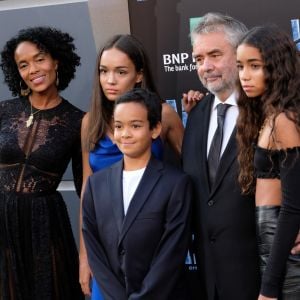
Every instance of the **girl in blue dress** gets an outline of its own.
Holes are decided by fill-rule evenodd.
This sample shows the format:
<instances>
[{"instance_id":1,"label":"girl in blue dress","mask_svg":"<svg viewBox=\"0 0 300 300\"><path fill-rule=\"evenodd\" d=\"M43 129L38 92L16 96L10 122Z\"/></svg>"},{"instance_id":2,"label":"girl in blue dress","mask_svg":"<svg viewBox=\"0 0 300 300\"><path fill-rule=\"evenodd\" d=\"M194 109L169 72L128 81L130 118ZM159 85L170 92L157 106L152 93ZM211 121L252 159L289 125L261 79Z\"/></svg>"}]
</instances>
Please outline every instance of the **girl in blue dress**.
<instances>
[{"instance_id":1,"label":"girl in blue dress","mask_svg":"<svg viewBox=\"0 0 300 300\"><path fill-rule=\"evenodd\" d=\"M150 70L147 56L143 47L137 39L130 35L117 35L110 39L100 51L97 59L93 90L90 109L83 119L82 128L83 172L83 184L92 173L111 165L122 158L122 154L113 141L113 122L112 117L114 101L123 94L135 87L141 87L156 92L156 90ZM153 141L152 150L153 154L158 158L162 159L163 151L163 143L167 142L179 156L183 135L183 125L177 113L167 103L162 103L162 131L161 136ZM90 282L91 272L89 267L83 239L81 234L80 241L80 282L83 292L87 295L92 295L92 300L99 300L103 299L99 285L93 278L92 283L92 294L90 290Z\"/></svg>"}]
</instances>

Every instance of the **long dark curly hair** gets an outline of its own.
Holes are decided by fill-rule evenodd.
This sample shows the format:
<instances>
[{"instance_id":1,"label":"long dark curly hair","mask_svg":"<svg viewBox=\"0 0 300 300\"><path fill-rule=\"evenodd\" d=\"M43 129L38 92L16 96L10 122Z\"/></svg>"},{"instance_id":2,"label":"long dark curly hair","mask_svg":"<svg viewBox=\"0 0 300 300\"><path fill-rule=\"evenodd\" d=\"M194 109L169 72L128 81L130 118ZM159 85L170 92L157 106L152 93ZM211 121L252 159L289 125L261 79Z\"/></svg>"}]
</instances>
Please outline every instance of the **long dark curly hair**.
<instances>
[{"instance_id":1,"label":"long dark curly hair","mask_svg":"<svg viewBox=\"0 0 300 300\"><path fill-rule=\"evenodd\" d=\"M239 44L245 44L257 48L260 52L264 65L264 69L266 89L262 96L254 98L248 98L240 86L240 95L238 100L239 114L237 122L237 138L239 150L238 161L240 166L239 181L243 193L254 193L255 189L255 181L253 161L254 155L254 149L253 145L257 143L259 132L263 125L265 119L270 117L273 124L276 117L282 112L300 128L300 60L299 53L294 43L288 34L275 25L267 25L253 28L243 37Z\"/></svg>"},{"instance_id":2,"label":"long dark curly hair","mask_svg":"<svg viewBox=\"0 0 300 300\"><path fill-rule=\"evenodd\" d=\"M64 90L75 76L76 67L80 65L80 57L75 52L76 48L73 42L74 39L68 33L64 33L57 29L49 27L33 27L21 30L20 30L17 35L8 41L1 52L1 63L0 65L4 74L4 80L7 84L10 90L14 96L20 95L20 83L22 79L19 73L14 57L17 46L21 43L27 41L36 45L38 49L50 54L52 58L58 61L58 70L57 70L59 78L58 90Z\"/></svg>"}]
</instances>

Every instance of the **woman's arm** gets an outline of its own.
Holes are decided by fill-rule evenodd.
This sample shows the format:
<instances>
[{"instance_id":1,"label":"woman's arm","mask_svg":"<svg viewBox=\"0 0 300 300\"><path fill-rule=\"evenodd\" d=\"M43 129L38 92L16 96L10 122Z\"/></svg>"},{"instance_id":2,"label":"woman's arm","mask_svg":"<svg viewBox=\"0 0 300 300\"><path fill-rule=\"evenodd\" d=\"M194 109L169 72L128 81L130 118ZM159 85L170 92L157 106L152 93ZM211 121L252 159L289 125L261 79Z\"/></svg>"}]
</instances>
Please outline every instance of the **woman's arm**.
<instances>
[{"instance_id":1,"label":"woman's arm","mask_svg":"<svg viewBox=\"0 0 300 300\"><path fill-rule=\"evenodd\" d=\"M82 229L82 201L85 188L88 177L92 174L92 171L89 164L89 152L85 151L83 146L85 137L85 134L88 122L89 114L87 113L84 117L82 123L81 131L82 151L83 180L80 201L79 225L80 230L80 234L79 257L79 281L81 285L82 290L85 295L91 295L90 286L91 271L88 263L87 254L83 238Z\"/></svg>"},{"instance_id":2,"label":"woman's arm","mask_svg":"<svg viewBox=\"0 0 300 300\"><path fill-rule=\"evenodd\" d=\"M168 142L177 155L181 155L181 149L183 137L184 129L182 122L179 116L175 110L169 105L167 103L163 103L162 108L162 136L164 140Z\"/></svg>"},{"instance_id":3,"label":"woman's arm","mask_svg":"<svg viewBox=\"0 0 300 300\"><path fill-rule=\"evenodd\" d=\"M282 203L276 231L270 256L268 261L266 271L263 273L261 295L271 299L277 297L280 291L280 287L284 278L284 273L287 260L299 229L300 221L300 203L299 199L300 189L299 183L300 165L300 136L299 129L294 122L289 119L283 112L276 118L273 135L275 140L276 147L281 150L280 176L282 193Z\"/></svg>"}]
</instances>

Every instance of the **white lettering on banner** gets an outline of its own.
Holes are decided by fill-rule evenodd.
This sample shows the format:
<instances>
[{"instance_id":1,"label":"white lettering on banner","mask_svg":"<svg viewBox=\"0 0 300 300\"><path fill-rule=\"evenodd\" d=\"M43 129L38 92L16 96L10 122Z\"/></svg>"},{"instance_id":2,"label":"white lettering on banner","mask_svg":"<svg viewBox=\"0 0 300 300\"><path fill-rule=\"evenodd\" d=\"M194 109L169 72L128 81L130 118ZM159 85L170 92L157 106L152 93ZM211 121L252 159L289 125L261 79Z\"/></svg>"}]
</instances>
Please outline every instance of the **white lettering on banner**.
<instances>
[{"instance_id":1,"label":"white lettering on banner","mask_svg":"<svg viewBox=\"0 0 300 300\"><path fill-rule=\"evenodd\" d=\"M191 62L190 67L190 71L196 70L197 67L195 63L192 64Z\"/></svg>"},{"instance_id":2,"label":"white lettering on banner","mask_svg":"<svg viewBox=\"0 0 300 300\"><path fill-rule=\"evenodd\" d=\"M179 72L188 71L190 72L196 69L194 58L187 53L181 52L183 53L178 53L164 54L162 55L163 61L163 67L165 72Z\"/></svg>"},{"instance_id":3,"label":"white lettering on banner","mask_svg":"<svg viewBox=\"0 0 300 300\"><path fill-rule=\"evenodd\" d=\"M181 64L185 63L185 60L188 59L189 56L188 53L179 53L175 54L164 54L163 57L164 65L169 64L173 64L178 63L176 64Z\"/></svg>"},{"instance_id":4,"label":"white lettering on banner","mask_svg":"<svg viewBox=\"0 0 300 300\"><path fill-rule=\"evenodd\" d=\"M189 69L188 66L189 65L184 64L186 65L175 65L175 70L178 71L185 71Z\"/></svg>"},{"instance_id":5,"label":"white lettering on banner","mask_svg":"<svg viewBox=\"0 0 300 300\"><path fill-rule=\"evenodd\" d=\"M174 71L174 67L166 66L164 66L165 70L165 72L173 72Z\"/></svg>"}]
</instances>

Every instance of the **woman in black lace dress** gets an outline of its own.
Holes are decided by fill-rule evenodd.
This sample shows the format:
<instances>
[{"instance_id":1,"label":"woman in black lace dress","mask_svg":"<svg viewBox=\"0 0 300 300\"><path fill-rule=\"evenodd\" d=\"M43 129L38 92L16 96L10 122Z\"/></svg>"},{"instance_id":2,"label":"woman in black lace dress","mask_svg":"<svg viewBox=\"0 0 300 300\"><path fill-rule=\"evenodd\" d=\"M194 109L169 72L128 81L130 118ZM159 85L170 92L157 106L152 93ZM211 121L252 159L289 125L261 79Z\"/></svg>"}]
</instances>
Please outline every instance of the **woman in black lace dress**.
<instances>
[{"instance_id":1,"label":"woman in black lace dress","mask_svg":"<svg viewBox=\"0 0 300 300\"><path fill-rule=\"evenodd\" d=\"M81 179L80 129L83 112L61 97L58 92L65 89L74 77L76 68L80 63L80 59L74 51L73 38L67 34L53 28L43 27L36 27L19 31L17 36L7 42L1 54L1 65L5 80L13 94L19 98L0 102L0 300L83 299L78 279L78 256L66 207L61 195L56 190L71 158L77 192L80 193Z\"/></svg>"}]
</instances>

